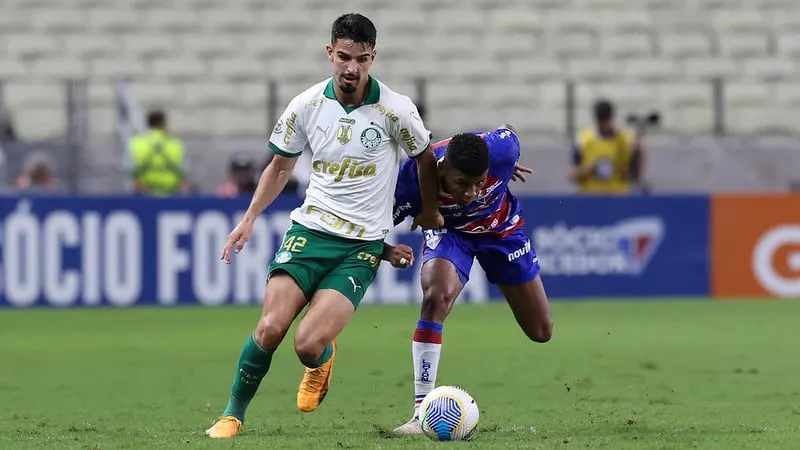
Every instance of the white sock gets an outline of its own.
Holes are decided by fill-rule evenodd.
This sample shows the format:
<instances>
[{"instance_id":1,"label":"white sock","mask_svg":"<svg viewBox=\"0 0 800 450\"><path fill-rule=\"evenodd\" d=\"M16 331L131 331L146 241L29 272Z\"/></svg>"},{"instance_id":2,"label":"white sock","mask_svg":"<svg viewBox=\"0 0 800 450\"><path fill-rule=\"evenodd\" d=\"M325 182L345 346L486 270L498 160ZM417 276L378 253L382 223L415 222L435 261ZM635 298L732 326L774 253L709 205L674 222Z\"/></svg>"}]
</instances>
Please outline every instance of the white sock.
<instances>
[{"instance_id":1,"label":"white sock","mask_svg":"<svg viewBox=\"0 0 800 450\"><path fill-rule=\"evenodd\" d=\"M442 325L434 322L420 320L415 331L412 343L412 354L414 369L415 402L414 407L414 417L418 417L419 407L423 399L429 392L435 388L438 369L442 346L441 342L442 334Z\"/></svg>"}]
</instances>

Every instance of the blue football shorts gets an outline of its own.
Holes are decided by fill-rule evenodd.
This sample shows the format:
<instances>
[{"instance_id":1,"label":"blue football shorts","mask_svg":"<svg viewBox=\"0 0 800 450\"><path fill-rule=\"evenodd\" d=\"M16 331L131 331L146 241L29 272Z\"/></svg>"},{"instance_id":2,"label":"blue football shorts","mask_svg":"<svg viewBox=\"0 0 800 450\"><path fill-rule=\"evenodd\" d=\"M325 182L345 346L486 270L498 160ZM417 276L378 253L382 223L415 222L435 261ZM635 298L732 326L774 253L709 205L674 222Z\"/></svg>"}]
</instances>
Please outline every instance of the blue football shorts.
<instances>
[{"instance_id":1,"label":"blue football shorts","mask_svg":"<svg viewBox=\"0 0 800 450\"><path fill-rule=\"evenodd\" d=\"M519 229L502 238L486 236L470 236L444 229L445 230L426 230L425 235L425 243L423 251L423 263L435 258L441 258L450 261L455 267L462 284L467 283L474 259L477 259L487 276L488 282L501 285L521 285L533 280L540 274L540 268L536 254L529 237L525 235L524 230Z\"/></svg>"}]
</instances>

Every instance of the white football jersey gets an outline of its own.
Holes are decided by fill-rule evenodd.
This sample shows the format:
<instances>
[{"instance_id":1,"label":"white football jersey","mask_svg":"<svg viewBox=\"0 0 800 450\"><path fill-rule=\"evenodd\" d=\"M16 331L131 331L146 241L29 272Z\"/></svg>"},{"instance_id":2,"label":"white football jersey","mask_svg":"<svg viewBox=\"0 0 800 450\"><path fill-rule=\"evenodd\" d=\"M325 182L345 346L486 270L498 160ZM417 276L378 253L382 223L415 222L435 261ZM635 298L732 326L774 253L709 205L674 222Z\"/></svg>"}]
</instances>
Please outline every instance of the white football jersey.
<instances>
[{"instance_id":1,"label":"white football jersey","mask_svg":"<svg viewBox=\"0 0 800 450\"><path fill-rule=\"evenodd\" d=\"M370 76L370 91L363 105L354 108L343 105L335 97L332 79L320 82L293 98L275 126L269 140L270 149L281 156L298 157L304 150L311 153L311 173L304 203L290 214L291 219L307 227L343 237L361 240L382 240L393 226L392 213L394 194L402 152L415 158L430 146L430 133L423 124L415 104L406 96L395 92L374 78Z\"/></svg>"}]
</instances>

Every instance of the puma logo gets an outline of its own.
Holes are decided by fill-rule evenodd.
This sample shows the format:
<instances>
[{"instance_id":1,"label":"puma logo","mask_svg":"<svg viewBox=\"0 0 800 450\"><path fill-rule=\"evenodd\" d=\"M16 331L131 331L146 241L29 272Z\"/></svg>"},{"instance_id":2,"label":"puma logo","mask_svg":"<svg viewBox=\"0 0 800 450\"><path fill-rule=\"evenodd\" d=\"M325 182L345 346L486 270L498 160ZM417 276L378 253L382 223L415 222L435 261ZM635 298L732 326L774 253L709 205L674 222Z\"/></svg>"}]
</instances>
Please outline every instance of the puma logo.
<instances>
[{"instance_id":1,"label":"puma logo","mask_svg":"<svg viewBox=\"0 0 800 450\"><path fill-rule=\"evenodd\" d=\"M354 293L358 291L356 290L362 288L361 286L357 284L356 280L351 276L349 276L348 279L352 284L353 286Z\"/></svg>"},{"instance_id":2,"label":"puma logo","mask_svg":"<svg viewBox=\"0 0 800 450\"><path fill-rule=\"evenodd\" d=\"M326 138L328 137L328 133L330 129L330 127L323 128L318 125L315 128L315 132L318 131L322 132L322 133Z\"/></svg>"}]
</instances>

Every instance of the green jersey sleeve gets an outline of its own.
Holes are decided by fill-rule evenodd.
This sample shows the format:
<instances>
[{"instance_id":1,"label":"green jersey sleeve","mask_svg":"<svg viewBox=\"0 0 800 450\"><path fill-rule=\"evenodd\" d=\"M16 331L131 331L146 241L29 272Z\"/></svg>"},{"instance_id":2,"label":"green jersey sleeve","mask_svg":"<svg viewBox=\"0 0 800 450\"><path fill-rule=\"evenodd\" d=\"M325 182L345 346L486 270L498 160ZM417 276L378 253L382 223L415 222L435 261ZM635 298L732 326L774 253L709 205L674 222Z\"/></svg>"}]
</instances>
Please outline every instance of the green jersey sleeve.
<instances>
[{"instance_id":1,"label":"green jersey sleeve","mask_svg":"<svg viewBox=\"0 0 800 450\"><path fill-rule=\"evenodd\" d=\"M395 135L394 137L409 157L414 158L424 152L430 145L431 134L424 124L420 116L416 106L409 98L407 103L403 108L399 108L398 120L393 131Z\"/></svg>"},{"instance_id":2,"label":"green jersey sleeve","mask_svg":"<svg viewBox=\"0 0 800 450\"><path fill-rule=\"evenodd\" d=\"M303 119L304 104L299 97L295 97L289 104L279 119L272 131L269 141L269 148L275 153L287 157L298 157L307 145L308 141L304 126Z\"/></svg>"}]
</instances>

